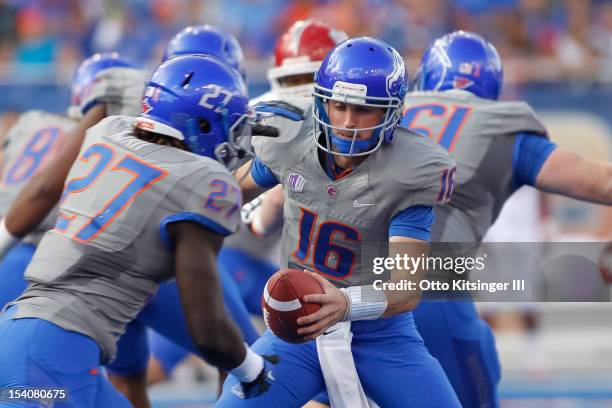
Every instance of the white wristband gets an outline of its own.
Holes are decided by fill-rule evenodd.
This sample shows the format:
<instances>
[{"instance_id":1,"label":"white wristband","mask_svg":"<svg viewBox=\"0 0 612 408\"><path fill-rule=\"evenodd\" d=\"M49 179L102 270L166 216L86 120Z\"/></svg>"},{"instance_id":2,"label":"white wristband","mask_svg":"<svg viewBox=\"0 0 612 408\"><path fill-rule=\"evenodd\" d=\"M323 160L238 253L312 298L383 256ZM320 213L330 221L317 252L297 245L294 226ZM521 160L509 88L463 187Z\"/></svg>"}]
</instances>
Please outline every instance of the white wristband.
<instances>
[{"instance_id":1,"label":"white wristband","mask_svg":"<svg viewBox=\"0 0 612 408\"><path fill-rule=\"evenodd\" d=\"M347 300L347 311L343 320L345 321L368 320L375 320L381 317L386 310L388 305L388 301L384 291L375 289L370 285L354 286L341 289Z\"/></svg>"},{"instance_id":2,"label":"white wristband","mask_svg":"<svg viewBox=\"0 0 612 408\"><path fill-rule=\"evenodd\" d=\"M20 239L11 234L8 230L5 223L5 219L0 220L0 259L3 258L6 253L15 245L20 241Z\"/></svg>"},{"instance_id":3,"label":"white wristband","mask_svg":"<svg viewBox=\"0 0 612 408\"><path fill-rule=\"evenodd\" d=\"M262 357L254 352L245 343L246 349L246 354L245 358L241 364L237 367L228 372L239 380L239 381L247 383L255 380L264 368L264 362Z\"/></svg>"}]
</instances>

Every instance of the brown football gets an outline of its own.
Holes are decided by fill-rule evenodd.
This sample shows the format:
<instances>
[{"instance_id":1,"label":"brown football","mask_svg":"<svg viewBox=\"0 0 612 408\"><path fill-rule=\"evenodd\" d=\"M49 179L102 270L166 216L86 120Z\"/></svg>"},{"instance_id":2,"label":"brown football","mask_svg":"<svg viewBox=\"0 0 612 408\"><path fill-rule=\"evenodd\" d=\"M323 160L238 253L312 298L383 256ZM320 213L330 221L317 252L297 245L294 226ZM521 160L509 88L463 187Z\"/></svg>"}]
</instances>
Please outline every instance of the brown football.
<instances>
[{"instance_id":1,"label":"brown football","mask_svg":"<svg viewBox=\"0 0 612 408\"><path fill-rule=\"evenodd\" d=\"M268 328L277 336L290 343L302 343L306 341L303 336L297 334L298 325L296 320L300 317L308 315L320 309L320 304L303 302L303 296L310 294L323 294L324 290L320 283L314 278L303 271L295 269L282 269L270 277L265 286L262 301L262 307L265 321Z\"/></svg>"}]
</instances>

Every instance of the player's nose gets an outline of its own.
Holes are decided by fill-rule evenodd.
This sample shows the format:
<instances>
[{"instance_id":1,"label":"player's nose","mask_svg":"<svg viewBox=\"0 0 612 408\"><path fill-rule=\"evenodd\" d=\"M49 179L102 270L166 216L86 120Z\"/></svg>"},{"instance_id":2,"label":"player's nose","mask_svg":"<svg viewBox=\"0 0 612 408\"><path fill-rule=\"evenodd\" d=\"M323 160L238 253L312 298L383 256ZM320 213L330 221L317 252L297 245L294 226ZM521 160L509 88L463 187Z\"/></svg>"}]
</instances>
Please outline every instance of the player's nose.
<instances>
[{"instance_id":1,"label":"player's nose","mask_svg":"<svg viewBox=\"0 0 612 408\"><path fill-rule=\"evenodd\" d=\"M344 121L343 127L350 129L352 129L356 127L356 113L353 107L349 105L346 110L345 112Z\"/></svg>"}]
</instances>

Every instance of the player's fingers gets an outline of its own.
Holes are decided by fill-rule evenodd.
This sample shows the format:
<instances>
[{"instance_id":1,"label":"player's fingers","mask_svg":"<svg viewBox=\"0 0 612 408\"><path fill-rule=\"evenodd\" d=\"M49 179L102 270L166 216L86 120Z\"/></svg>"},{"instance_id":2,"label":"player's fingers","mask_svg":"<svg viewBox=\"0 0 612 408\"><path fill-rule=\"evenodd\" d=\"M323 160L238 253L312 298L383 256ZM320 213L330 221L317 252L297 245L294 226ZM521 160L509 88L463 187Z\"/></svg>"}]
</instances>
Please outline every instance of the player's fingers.
<instances>
[{"instance_id":1,"label":"player's fingers","mask_svg":"<svg viewBox=\"0 0 612 408\"><path fill-rule=\"evenodd\" d=\"M328 294L311 294L303 296L303 301L307 303L318 303L322 304L325 303L329 303L331 300L331 296Z\"/></svg>"},{"instance_id":2,"label":"player's fingers","mask_svg":"<svg viewBox=\"0 0 612 408\"><path fill-rule=\"evenodd\" d=\"M325 334L334 323L333 319L330 317L330 318L326 319L319 324L318 326L318 330L311 334L306 335L305 339L309 340L313 340L317 338L319 336Z\"/></svg>"},{"instance_id":3,"label":"player's fingers","mask_svg":"<svg viewBox=\"0 0 612 408\"><path fill-rule=\"evenodd\" d=\"M303 335L310 336L308 337L313 338L323 333L325 329L329 327L332 322L332 316L328 316L308 326L303 327L297 330L298 334Z\"/></svg>"},{"instance_id":4,"label":"player's fingers","mask_svg":"<svg viewBox=\"0 0 612 408\"><path fill-rule=\"evenodd\" d=\"M297 319L297 324L302 326L310 324L323 319L333 313L333 309L329 307L323 306L319 310L306 316L301 317Z\"/></svg>"}]
</instances>

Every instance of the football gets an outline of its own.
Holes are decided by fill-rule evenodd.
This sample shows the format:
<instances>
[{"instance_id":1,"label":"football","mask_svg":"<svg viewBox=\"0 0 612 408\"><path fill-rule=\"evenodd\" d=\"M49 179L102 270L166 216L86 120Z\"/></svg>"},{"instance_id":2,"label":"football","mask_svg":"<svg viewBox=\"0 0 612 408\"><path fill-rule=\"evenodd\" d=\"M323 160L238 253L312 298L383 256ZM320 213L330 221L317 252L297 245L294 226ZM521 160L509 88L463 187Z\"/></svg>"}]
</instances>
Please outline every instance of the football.
<instances>
[{"instance_id":1,"label":"football","mask_svg":"<svg viewBox=\"0 0 612 408\"><path fill-rule=\"evenodd\" d=\"M262 301L263 314L266 325L275 335L290 343L302 343L308 341L302 336L297 334L298 326L297 321L299 317L308 315L318 310L321 305L313 303L306 303L302 301L304 296L310 294L324 293L324 289L316 279L301 270L293 269L282 269L270 277L265 286Z\"/></svg>"}]
</instances>

